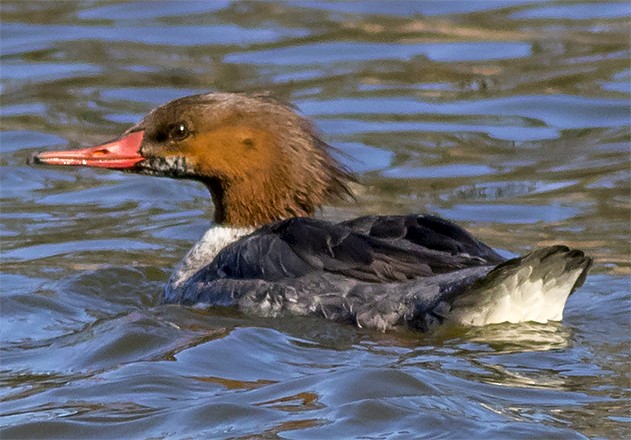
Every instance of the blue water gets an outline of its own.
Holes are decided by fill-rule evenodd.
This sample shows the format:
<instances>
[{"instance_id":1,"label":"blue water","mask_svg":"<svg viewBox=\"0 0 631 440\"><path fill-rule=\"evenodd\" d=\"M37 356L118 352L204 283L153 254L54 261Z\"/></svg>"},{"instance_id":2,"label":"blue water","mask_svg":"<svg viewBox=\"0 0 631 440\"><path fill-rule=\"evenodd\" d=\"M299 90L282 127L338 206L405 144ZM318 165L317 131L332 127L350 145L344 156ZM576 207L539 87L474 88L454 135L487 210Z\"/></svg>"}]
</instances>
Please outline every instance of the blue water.
<instances>
[{"instance_id":1,"label":"blue water","mask_svg":"<svg viewBox=\"0 0 631 440\"><path fill-rule=\"evenodd\" d=\"M3 1L0 31L1 150L0 163L0 316L0 438L65 438L626 438L630 436L631 266L629 247L631 209L629 21L629 2L555 2L523 1L191 2ZM586 284L569 299L562 323L501 325L423 335L403 330L383 334L312 318L260 319L224 310L202 311L159 303L171 269L209 225L212 209L206 189L200 184L90 169L31 168L24 163L31 152L95 144L115 137L152 108L175 98L211 90L232 91L268 90L295 103L315 123L364 185L357 202L326 206L319 215L333 221L371 213L433 212L459 222L507 256L559 242L583 249L596 260Z\"/></svg>"}]
</instances>

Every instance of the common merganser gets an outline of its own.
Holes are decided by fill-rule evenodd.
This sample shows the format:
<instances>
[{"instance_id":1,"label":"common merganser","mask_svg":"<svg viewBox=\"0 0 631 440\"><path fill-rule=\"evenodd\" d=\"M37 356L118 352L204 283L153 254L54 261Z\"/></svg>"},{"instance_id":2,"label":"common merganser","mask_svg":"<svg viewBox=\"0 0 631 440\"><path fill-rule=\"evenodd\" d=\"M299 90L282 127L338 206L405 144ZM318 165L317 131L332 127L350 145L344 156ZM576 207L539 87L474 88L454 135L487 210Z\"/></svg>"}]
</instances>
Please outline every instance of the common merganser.
<instances>
[{"instance_id":1,"label":"common merganser","mask_svg":"<svg viewBox=\"0 0 631 440\"><path fill-rule=\"evenodd\" d=\"M508 260L455 224L431 214L368 216L333 224L310 216L327 200L348 195L353 175L331 156L331 147L320 138L313 125L292 106L267 94L211 93L180 98L157 108L115 140L91 148L36 153L30 160L35 163L110 168L144 174L201 181L209 189L214 205L214 223L176 268L165 289L164 302L190 305L235 306L243 312L269 316L296 315L319 315L331 320L385 330L401 325L424 331L446 322L476 326L492 323L561 320L567 297L583 283L592 260L581 251L558 245L540 249L521 257Z\"/></svg>"}]
</instances>

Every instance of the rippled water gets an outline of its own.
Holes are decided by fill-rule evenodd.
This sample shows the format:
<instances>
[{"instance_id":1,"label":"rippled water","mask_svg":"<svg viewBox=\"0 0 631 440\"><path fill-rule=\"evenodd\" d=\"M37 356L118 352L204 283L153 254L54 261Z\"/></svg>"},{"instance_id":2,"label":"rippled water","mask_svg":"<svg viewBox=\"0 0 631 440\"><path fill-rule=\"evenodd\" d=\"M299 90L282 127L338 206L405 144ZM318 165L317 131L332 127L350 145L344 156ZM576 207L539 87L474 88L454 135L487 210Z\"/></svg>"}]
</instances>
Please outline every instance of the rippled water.
<instances>
[{"instance_id":1,"label":"rippled water","mask_svg":"<svg viewBox=\"0 0 631 440\"><path fill-rule=\"evenodd\" d=\"M628 2L440 1L430 2L51 2L3 1L0 30L2 113L0 190L2 199L1 352L1 438L207 438L263 436L267 438L621 438L631 435L630 380L630 82L629 47L631 6ZM597 259L587 283L570 298L563 323L503 325L425 335L404 331L382 334L307 318L272 320L246 317L227 310L205 312L159 303L168 272L209 225L211 208L205 189L198 184L88 169L28 168L24 161L32 151L90 144L114 137L154 106L193 92L268 89L295 102L319 127L366 186L360 202L324 208L322 217L340 219L370 213L433 212L458 221L504 253L520 253L559 241L584 249Z\"/></svg>"}]
</instances>

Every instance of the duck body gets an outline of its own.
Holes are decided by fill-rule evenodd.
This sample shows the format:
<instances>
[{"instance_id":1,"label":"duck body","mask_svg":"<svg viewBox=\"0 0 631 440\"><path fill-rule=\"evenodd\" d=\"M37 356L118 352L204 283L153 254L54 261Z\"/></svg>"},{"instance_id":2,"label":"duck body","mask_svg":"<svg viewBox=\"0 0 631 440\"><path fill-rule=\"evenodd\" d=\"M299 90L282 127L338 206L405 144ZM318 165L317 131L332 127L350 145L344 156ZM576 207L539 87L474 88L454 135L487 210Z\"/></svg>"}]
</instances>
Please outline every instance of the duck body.
<instances>
[{"instance_id":1,"label":"duck body","mask_svg":"<svg viewBox=\"0 0 631 440\"><path fill-rule=\"evenodd\" d=\"M277 317L285 315L318 315L331 320L384 330L403 325L423 331L428 331L446 322L468 325L484 325L492 323L561 320L563 305L585 269L586 259L582 252L559 246L543 249L522 258L507 260L458 226L438 217L427 215L402 216L370 216L339 223L332 223L312 218L293 218L272 223L250 233L242 229L235 231L232 242L226 242L227 231L211 228L182 261L173 274L165 291L165 302L189 305L235 306L247 314ZM551 294L555 289L563 292L558 298ZM558 278L559 273L567 273L567 277Z\"/></svg>"},{"instance_id":2,"label":"duck body","mask_svg":"<svg viewBox=\"0 0 631 440\"><path fill-rule=\"evenodd\" d=\"M269 316L298 315L318 315L331 320L384 330L403 325L425 331L447 322L468 325L483 325L492 323L561 320L567 297L582 284L592 260L582 252L559 245L541 249L524 256L508 260L452 222L430 215L366 216L336 224L311 217L319 206L332 197L349 194L347 183L354 177L330 156L330 147L319 138L311 124L291 107L267 95L221 94L187 96L158 108L116 140L99 146L80 150L44 152L32 156L35 163L104 167L146 174L197 180L207 185L215 204L215 223L183 259L170 278L164 294L164 302L201 306L231 306L247 313Z\"/></svg>"}]
</instances>

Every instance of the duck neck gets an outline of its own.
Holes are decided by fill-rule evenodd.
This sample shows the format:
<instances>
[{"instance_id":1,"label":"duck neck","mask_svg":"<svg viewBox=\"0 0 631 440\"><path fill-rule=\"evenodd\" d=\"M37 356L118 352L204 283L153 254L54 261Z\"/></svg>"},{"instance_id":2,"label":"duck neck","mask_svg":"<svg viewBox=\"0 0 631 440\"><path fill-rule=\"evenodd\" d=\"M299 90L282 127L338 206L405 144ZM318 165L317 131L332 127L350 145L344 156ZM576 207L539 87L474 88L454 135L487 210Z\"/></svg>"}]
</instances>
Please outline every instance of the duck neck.
<instances>
[{"instance_id":1,"label":"duck neck","mask_svg":"<svg viewBox=\"0 0 631 440\"><path fill-rule=\"evenodd\" d=\"M215 209L214 214L214 224L219 225L240 228L251 228L270 223L274 221L299 216L310 216L314 214L315 208L307 195L301 195L293 186L283 185L281 181L272 179L256 182L246 179L240 182L224 183L217 179L213 179L204 182L210 191Z\"/></svg>"}]
</instances>

